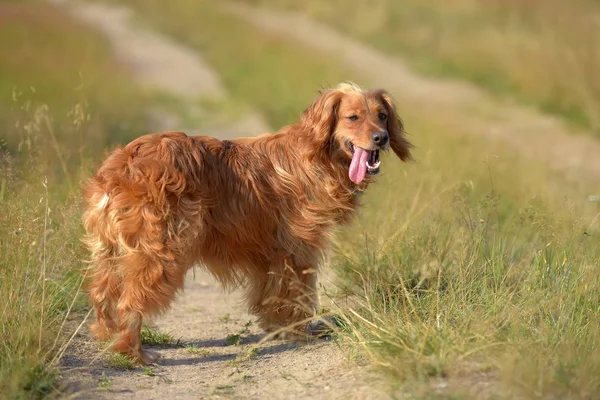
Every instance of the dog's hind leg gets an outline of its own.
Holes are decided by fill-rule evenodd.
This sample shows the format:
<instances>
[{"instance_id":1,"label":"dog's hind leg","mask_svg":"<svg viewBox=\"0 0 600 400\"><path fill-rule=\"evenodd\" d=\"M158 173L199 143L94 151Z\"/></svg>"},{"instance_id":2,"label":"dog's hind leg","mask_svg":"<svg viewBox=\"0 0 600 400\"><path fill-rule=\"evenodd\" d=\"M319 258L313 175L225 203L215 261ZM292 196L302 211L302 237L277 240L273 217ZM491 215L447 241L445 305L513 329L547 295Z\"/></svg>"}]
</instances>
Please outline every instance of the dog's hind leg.
<instances>
[{"instance_id":1,"label":"dog's hind leg","mask_svg":"<svg viewBox=\"0 0 600 400\"><path fill-rule=\"evenodd\" d=\"M97 339L103 341L110 339L112 335L117 330L116 317L116 304L120 296L120 282L116 272L116 253L115 246L92 236L88 236L86 243L92 251L92 265L88 271L91 271L87 288L88 294L96 313L96 323L91 326L91 330Z\"/></svg>"},{"instance_id":2,"label":"dog's hind leg","mask_svg":"<svg viewBox=\"0 0 600 400\"><path fill-rule=\"evenodd\" d=\"M94 307L96 314L96 323L91 326L91 330L97 339L103 341L110 339L112 335L117 330L116 315L116 303L120 295L120 284L118 278L113 271L105 267L94 272L90 283L88 287L89 293L89 297Z\"/></svg>"},{"instance_id":3,"label":"dog's hind leg","mask_svg":"<svg viewBox=\"0 0 600 400\"><path fill-rule=\"evenodd\" d=\"M182 288L186 270L175 262L155 255L148 255L141 252L135 252L128 255L124 270L122 293L117 306L118 322L118 333L112 349L128 355L138 362L145 364L153 363L159 356L142 349L141 332L143 318L158 314L166 310L175 298L177 291Z\"/></svg>"}]
</instances>

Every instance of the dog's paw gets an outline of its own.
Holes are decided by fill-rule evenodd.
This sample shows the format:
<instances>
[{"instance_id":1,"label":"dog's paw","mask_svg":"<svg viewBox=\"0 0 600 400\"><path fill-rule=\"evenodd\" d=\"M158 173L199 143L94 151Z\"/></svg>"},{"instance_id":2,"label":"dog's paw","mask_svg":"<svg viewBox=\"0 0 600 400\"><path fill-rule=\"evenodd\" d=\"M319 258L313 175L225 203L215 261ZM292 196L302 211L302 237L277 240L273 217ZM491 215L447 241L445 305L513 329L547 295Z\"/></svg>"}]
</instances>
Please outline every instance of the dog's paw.
<instances>
[{"instance_id":1,"label":"dog's paw","mask_svg":"<svg viewBox=\"0 0 600 400\"><path fill-rule=\"evenodd\" d=\"M141 364L144 365L148 365L156 363L159 358L160 358L160 354L157 352L150 350L140 350L139 354L135 357L136 361Z\"/></svg>"},{"instance_id":2,"label":"dog's paw","mask_svg":"<svg viewBox=\"0 0 600 400\"><path fill-rule=\"evenodd\" d=\"M328 316L314 321L310 322L307 327L307 334L312 337L323 338L329 337L333 332L335 328L341 326L341 322L339 317L333 316Z\"/></svg>"}]
</instances>

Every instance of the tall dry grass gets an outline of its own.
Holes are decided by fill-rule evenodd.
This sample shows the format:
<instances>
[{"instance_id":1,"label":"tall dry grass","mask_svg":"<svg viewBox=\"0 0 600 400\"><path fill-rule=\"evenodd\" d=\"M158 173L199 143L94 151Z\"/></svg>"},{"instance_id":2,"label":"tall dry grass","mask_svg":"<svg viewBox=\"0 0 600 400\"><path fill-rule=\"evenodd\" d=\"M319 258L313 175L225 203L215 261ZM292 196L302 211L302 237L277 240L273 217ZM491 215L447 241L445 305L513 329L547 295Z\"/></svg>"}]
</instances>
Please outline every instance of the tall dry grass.
<instances>
[{"instance_id":1,"label":"tall dry grass","mask_svg":"<svg viewBox=\"0 0 600 400\"><path fill-rule=\"evenodd\" d=\"M65 324L71 312L81 310L85 302L77 296L81 289L82 277L80 270L84 265L85 255L79 241L81 233L78 189L80 181L87 172L89 159L80 158L82 164L67 161L65 152L70 148L57 141L58 126L49 113L47 105L27 103L15 119L12 134L21 136L14 152L0 148L0 180L2 184L0 199L0 300L3 305L0 314L0 330L3 340L0 351L0 391L9 397L57 395L55 360L64 346ZM71 131L60 130L63 135L78 138L88 132L81 119L88 120L75 112Z\"/></svg>"},{"instance_id":2,"label":"tall dry grass","mask_svg":"<svg viewBox=\"0 0 600 400\"><path fill-rule=\"evenodd\" d=\"M79 295L83 278L80 272L87 257L80 243L81 231L80 184L93 168L106 147L141 133L146 122L142 110L146 100L127 79L126 72L112 59L109 46L99 35L86 29L46 3L6 1L0 3L0 160L0 336L0 398L34 398L58 396L57 365L72 331L71 316L87 307L84 299Z\"/></svg>"},{"instance_id":3,"label":"tall dry grass","mask_svg":"<svg viewBox=\"0 0 600 400\"><path fill-rule=\"evenodd\" d=\"M554 210L545 200L533 198L514 201L505 189L495 189L482 178L477 183L459 182L454 186L436 184L414 169L398 186L389 174L367 195L365 212L359 223L339 238L332 263L337 270L344 293L354 296L350 306L342 306L348 324L343 337L358 347L404 391L408 388L419 398L436 394L461 398L560 399L590 399L600 390L600 358L596 349L600 336L599 278L600 234L599 214L585 218L573 210L565 212ZM503 179L492 172L493 180Z\"/></svg>"}]
</instances>

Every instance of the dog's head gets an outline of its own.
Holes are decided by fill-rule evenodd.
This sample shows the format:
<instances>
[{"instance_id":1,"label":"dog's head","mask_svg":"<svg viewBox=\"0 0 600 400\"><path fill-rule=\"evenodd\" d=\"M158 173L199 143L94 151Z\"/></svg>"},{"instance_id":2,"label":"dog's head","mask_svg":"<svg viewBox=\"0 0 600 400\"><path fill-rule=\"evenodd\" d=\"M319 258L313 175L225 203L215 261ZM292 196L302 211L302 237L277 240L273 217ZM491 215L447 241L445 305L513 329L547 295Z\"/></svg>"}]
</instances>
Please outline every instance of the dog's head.
<instances>
[{"instance_id":1,"label":"dog's head","mask_svg":"<svg viewBox=\"0 0 600 400\"><path fill-rule=\"evenodd\" d=\"M408 161L411 157L410 150L412 146L405 137L402 123L398 115L393 101L390 95L384 90L364 90L352 83L339 84L336 88L323 91L320 96L304 113L302 120L303 124L311 128L317 145L326 147L331 157L347 166L349 179L357 184L363 181L366 174L376 175L380 169L379 152L391 148L401 160Z\"/></svg>"}]
</instances>

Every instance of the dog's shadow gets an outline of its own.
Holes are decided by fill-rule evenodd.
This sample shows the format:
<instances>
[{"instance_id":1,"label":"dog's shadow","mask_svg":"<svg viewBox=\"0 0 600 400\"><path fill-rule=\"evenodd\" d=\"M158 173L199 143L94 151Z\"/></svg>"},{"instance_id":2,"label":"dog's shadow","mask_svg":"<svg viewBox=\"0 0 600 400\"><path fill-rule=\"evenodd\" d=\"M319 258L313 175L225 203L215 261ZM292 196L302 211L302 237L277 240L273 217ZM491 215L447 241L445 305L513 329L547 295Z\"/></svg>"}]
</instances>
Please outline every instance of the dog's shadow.
<instances>
[{"instance_id":1,"label":"dog's shadow","mask_svg":"<svg viewBox=\"0 0 600 400\"><path fill-rule=\"evenodd\" d=\"M188 342L188 345L200 348L221 347L229 347L233 345L227 341L226 337L222 339L213 339L193 342ZM267 334L254 334L248 335L243 337L243 344L254 344L260 342Z\"/></svg>"},{"instance_id":2,"label":"dog's shadow","mask_svg":"<svg viewBox=\"0 0 600 400\"><path fill-rule=\"evenodd\" d=\"M222 348L229 347L238 351L225 354L192 355L186 358L160 358L157 363L162 366L194 365L214 362L229 361L234 362L235 360L247 357L247 353L251 350L251 346L241 347L233 346L224 339L212 339L195 342L189 342L189 345L200 348L209 348L213 347ZM269 346L259 347L257 353L250 356L253 358L258 358L275 355L289 351L293 351L307 344L301 345L297 343L283 342L285 343L276 343ZM243 345L250 345L259 343L266 335L264 334L253 334L243 338ZM322 341L318 340L314 343Z\"/></svg>"}]
</instances>

